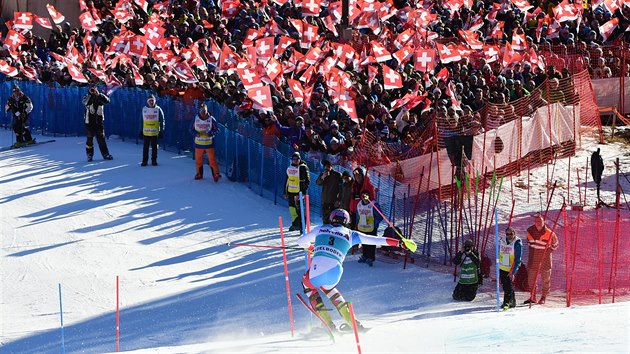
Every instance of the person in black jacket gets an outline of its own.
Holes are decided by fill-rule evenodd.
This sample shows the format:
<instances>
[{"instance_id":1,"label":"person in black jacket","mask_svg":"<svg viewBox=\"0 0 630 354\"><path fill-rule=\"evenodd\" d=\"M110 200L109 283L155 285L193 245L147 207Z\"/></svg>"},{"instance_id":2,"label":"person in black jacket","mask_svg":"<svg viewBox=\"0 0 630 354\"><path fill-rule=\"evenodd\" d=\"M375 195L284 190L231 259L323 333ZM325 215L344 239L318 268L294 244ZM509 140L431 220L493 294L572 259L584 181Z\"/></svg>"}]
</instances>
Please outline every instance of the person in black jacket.
<instances>
[{"instance_id":1,"label":"person in black jacket","mask_svg":"<svg viewBox=\"0 0 630 354\"><path fill-rule=\"evenodd\" d=\"M105 160L112 160L113 158L109 152L105 138L104 127L104 105L110 102L109 96L99 92L96 87L91 87L88 94L83 97L82 102L86 109L85 112L84 123L85 123L87 139L86 140L86 152L88 161L92 161L94 153L93 138L96 137L100 152Z\"/></svg>"},{"instance_id":2,"label":"person in black jacket","mask_svg":"<svg viewBox=\"0 0 630 354\"><path fill-rule=\"evenodd\" d=\"M16 135L16 142L14 145L15 148L35 143L35 141L32 137L28 127L28 117L33 108L30 98L25 95L17 85L14 85L12 89L12 94L9 98L5 107L5 112L11 111L13 114L13 129Z\"/></svg>"},{"instance_id":3,"label":"person in black jacket","mask_svg":"<svg viewBox=\"0 0 630 354\"><path fill-rule=\"evenodd\" d=\"M319 175L316 181L317 185L322 187L321 197L322 209L322 218L324 224L329 223L329 214L335 209L339 207L339 199L341 191L342 174L332 168L332 163L328 160L324 160L322 164L324 168L323 172Z\"/></svg>"},{"instance_id":4,"label":"person in black jacket","mask_svg":"<svg viewBox=\"0 0 630 354\"><path fill-rule=\"evenodd\" d=\"M603 159L600 153L600 148L597 148L597 151L593 152L591 156L591 170L593 179L596 184L597 190L597 194L598 204L599 206L601 200L600 197L600 187L602 176L604 169L604 164Z\"/></svg>"},{"instance_id":5,"label":"person in black jacket","mask_svg":"<svg viewBox=\"0 0 630 354\"><path fill-rule=\"evenodd\" d=\"M464 249L457 252L453 261L455 265L461 265L459 280L453 292L452 296L454 300L472 301L476 297L476 293L479 285L480 279L479 273L480 261L479 254L472 240L466 240L464 244Z\"/></svg>"},{"instance_id":6,"label":"person in black jacket","mask_svg":"<svg viewBox=\"0 0 630 354\"><path fill-rule=\"evenodd\" d=\"M286 169L287 176L285 186L284 197L288 200L289 208L292 218L292 224L288 231L294 231L298 230L302 232L301 210L300 209L299 193L302 192L303 197L307 193L310 182L310 173L308 167L301 159L299 152L295 151L291 157L291 165Z\"/></svg>"}]
</instances>

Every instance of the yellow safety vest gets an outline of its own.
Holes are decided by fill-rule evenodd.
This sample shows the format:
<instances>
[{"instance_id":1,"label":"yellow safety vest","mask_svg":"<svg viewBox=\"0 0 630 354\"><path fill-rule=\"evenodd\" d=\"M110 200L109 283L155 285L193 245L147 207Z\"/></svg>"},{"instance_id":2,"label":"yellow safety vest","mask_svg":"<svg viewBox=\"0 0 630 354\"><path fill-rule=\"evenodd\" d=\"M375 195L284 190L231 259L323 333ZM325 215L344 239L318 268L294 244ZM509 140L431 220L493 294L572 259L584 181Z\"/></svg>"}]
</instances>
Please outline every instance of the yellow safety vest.
<instances>
[{"instance_id":1,"label":"yellow safety vest","mask_svg":"<svg viewBox=\"0 0 630 354\"><path fill-rule=\"evenodd\" d=\"M363 232L370 232L374 231L374 209L372 203L364 204L360 201L357 206L357 210L358 220L357 227L358 231Z\"/></svg>"},{"instance_id":2,"label":"yellow safety vest","mask_svg":"<svg viewBox=\"0 0 630 354\"><path fill-rule=\"evenodd\" d=\"M499 269L509 272L512 268L514 263L515 251L514 245L515 247L516 241L520 238L515 237L513 241L508 244L505 238L501 239L499 247Z\"/></svg>"},{"instance_id":3,"label":"yellow safety vest","mask_svg":"<svg viewBox=\"0 0 630 354\"><path fill-rule=\"evenodd\" d=\"M287 182L287 192L292 193L299 193L300 191L300 167L299 165L297 166L291 165L287 168L287 172L286 172L288 177Z\"/></svg>"},{"instance_id":4,"label":"yellow safety vest","mask_svg":"<svg viewBox=\"0 0 630 354\"><path fill-rule=\"evenodd\" d=\"M212 145L213 139L209 134L213 127L212 122L212 117L208 116L205 120L201 118L197 115L195 119L194 128L199 134L196 136L194 141L196 145L204 145L208 146Z\"/></svg>"},{"instance_id":5,"label":"yellow safety vest","mask_svg":"<svg viewBox=\"0 0 630 354\"><path fill-rule=\"evenodd\" d=\"M156 105L156 107L143 107L142 113L143 119L143 136L157 136L159 133L159 128L160 124L159 119L159 109Z\"/></svg>"}]
</instances>

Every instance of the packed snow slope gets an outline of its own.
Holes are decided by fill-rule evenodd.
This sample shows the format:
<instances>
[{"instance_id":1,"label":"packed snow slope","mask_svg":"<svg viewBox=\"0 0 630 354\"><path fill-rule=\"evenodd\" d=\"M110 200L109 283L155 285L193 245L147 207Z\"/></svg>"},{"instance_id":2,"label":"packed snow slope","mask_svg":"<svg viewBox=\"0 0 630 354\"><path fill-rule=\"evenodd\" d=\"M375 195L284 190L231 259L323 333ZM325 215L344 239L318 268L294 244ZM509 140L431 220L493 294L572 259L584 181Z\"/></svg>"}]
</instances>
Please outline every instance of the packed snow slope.
<instances>
[{"instance_id":1,"label":"packed snow slope","mask_svg":"<svg viewBox=\"0 0 630 354\"><path fill-rule=\"evenodd\" d=\"M160 150L158 166L139 167L142 146L110 138L109 143L114 161L103 161L98 154L93 162L86 162L83 137L57 137L53 143L0 152L1 301L0 353L114 352L116 348L116 277L119 277L120 328L120 350L144 353L357 353L354 335L345 335L333 342L316 329L318 322L291 296L296 331L292 337L281 251L274 249L227 246L228 241L279 246L278 217L289 220L288 209L260 197L244 185L222 179L218 184L209 179L194 181L194 162L189 158ZM353 305L358 318L372 330L360 336L362 353L456 353L539 353L574 352L629 353L630 315L628 303L565 308L560 294L555 294L547 305L521 308L495 313L495 284L488 280L473 303L458 303L451 300L453 283L452 269L419 261L402 270L402 264L383 257L371 268L357 262L357 255L350 255L345 262L345 274L338 288ZM305 267L304 252L290 249L287 253L291 293L301 292L300 279ZM1 130L0 145L11 145L11 131ZM286 245L295 246L296 233L287 234ZM63 308L63 332L60 323L60 301ZM516 293L520 304L526 294ZM333 312L337 325L341 318Z\"/></svg>"}]
</instances>

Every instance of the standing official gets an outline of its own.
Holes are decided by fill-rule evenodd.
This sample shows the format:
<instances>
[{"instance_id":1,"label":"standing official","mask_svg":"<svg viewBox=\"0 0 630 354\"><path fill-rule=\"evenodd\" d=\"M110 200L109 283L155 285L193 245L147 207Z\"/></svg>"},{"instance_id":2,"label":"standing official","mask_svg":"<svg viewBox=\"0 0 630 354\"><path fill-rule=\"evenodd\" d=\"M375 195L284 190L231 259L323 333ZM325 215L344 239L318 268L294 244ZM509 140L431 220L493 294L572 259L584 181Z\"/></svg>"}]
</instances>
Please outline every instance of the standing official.
<instances>
[{"instance_id":1,"label":"standing official","mask_svg":"<svg viewBox=\"0 0 630 354\"><path fill-rule=\"evenodd\" d=\"M140 136L144 139L142 161L141 166L147 166L149 147L150 145L152 150L151 161L153 166L157 166L158 140L162 138L165 125L164 113L160 107L156 105L156 97L152 95L147 98L147 106L143 107L142 112L142 130Z\"/></svg>"},{"instance_id":2,"label":"standing official","mask_svg":"<svg viewBox=\"0 0 630 354\"><path fill-rule=\"evenodd\" d=\"M35 143L35 141L32 137L28 127L28 122L29 114L33 108L32 102L29 97L26 96L17 85L14 85L12 89L12 94L9 98L5 107L5 112L11 111L13 120L12 121L13 129L16 136L16 143L12 146L16 148Z\"/></svg>"}]
</instances>

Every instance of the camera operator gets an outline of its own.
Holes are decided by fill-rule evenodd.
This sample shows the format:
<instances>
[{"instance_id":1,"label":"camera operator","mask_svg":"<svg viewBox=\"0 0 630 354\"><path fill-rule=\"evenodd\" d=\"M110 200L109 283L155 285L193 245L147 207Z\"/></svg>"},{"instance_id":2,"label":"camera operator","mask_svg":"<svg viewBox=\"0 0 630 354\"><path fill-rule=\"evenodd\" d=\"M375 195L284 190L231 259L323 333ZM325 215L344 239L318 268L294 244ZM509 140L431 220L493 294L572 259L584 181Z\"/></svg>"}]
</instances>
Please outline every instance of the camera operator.
<instances>
[{"instance_id":1,"label":"camera operator","mask_svg":"<svg viewBox=\"0 0 630 354\"><path fill-rule=\"evenodd\" d=\"M32 111L33 107L32 103L29 97L26 96L17 85L14 85L12 89L12 94L9 98L7 103L5 106L5 112L11 111L13 114L13 129L16 135L16 143L12 146L16 148L35 143L28 128L28 114Z\"/></svg>"},{"instance_id":2,"label":"camera operator","mask_svg":"<svg viewBox=\"0 0 630 354\"><path fill-rule=\"evenodd\" d=\"M109 103L110 101L109 97L103 93L100 93L95 86L89 88L89 93L83 97L82 102L86 109L85 114L85 123L87 139L86 142L86 152L88 161L92 161L94 153L93 138L96 136L100 151L104 160L112 160L113 158L108 149L105 138L104 127L104 105Z\"/></svg>"},{"instance_id":3,"label":"camera operator","mask_svg":"<svg viewBox=\"0 0 630 354\"><path fill-rule=\"evenodd\" d=\"M473 241L469 239L464 242L464 251L458 251L453 261L455 265L461 265L459 280L453 292L452 296L454 300L472 301L476 297L476 293L481 280L479 271L480 263L479 253L475 247Z\"/></svg>"}]
</instances>

